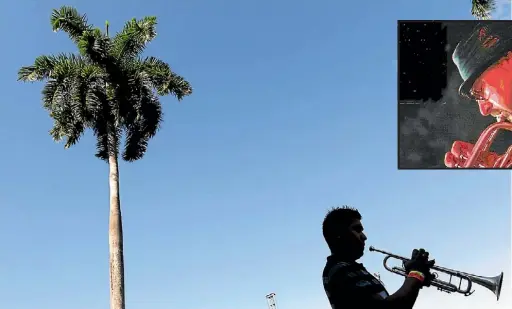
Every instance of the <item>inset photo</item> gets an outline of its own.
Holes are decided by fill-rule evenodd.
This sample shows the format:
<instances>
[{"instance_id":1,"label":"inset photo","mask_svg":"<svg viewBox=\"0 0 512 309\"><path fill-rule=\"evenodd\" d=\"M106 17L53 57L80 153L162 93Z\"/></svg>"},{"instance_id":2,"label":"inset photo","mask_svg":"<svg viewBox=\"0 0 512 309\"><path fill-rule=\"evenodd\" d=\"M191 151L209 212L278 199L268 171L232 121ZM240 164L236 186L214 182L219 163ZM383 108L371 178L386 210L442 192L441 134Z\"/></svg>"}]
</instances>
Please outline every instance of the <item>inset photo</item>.
<instances>
[{"instance_id":1,"label":"inset photo","mask_svg":"<svg viewBox=\"0 0 512 309\"><path fill-rule=\"evenodd\" d=\"M512 21L499 20L489 21L469 20L465 21L398 21L398 169L434 169L459 168L510 169L512 165L512 84Z\"/></svg>"}]
</instances>

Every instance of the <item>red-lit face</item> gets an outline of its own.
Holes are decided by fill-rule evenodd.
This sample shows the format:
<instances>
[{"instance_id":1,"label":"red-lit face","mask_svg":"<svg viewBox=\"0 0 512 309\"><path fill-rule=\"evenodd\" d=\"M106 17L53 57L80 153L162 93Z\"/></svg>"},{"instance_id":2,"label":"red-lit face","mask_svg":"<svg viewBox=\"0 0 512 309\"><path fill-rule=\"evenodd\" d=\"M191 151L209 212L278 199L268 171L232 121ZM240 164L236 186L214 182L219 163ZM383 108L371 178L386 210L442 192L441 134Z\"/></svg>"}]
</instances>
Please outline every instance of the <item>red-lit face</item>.
<instances>
[{"instance_id":1,"label":"red-lit face","mask_svg":"<svg viewBox=\"0 0 512 309\"><path fill-rule=\"evenodd\" d=\"M510 52L496 64L484 72L475 82L471 90L471 93L475 98L479 106L480 111L483 116L491 115L495 117L499 117L508 120L512 122L512 52Z\"/></svg>"}]
</instances>

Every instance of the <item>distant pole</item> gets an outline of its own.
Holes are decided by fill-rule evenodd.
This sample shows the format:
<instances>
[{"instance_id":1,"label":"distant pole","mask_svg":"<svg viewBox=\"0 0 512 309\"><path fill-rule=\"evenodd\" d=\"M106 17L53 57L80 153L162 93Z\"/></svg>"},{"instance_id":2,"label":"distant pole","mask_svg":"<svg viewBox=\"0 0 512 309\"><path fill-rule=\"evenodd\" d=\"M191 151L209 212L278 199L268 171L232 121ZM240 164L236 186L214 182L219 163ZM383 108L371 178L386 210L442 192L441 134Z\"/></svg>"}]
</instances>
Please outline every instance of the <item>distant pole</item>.
<instances>
[{"instance_id":1,"label":"distant pole","mask_svg":"<svg viewBox=\"0 0 512 309\"><path fill-rule=\"evenodd\" d=\"M269 293L271 294L267 294L266 296L268 307L268 309L277 309L277 304L276 306L275 298L276 294L274 293Z\"/></svg>"}]
</instances>

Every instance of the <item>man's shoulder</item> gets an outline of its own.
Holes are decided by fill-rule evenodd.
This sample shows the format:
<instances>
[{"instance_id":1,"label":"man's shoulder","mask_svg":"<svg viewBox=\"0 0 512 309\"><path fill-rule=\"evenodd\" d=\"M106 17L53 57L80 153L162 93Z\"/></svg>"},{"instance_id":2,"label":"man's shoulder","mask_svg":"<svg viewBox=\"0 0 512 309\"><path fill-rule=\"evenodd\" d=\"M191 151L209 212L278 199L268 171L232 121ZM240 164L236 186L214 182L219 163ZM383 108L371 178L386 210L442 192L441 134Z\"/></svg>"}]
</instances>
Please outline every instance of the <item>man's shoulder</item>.
<instances>
[{"instance_id":1,"label":"man's shoulder","mask_svg":"<svg viewBox=\"0 0 512 309\"><path fill-rule=\"evenodd\" d=\"M328 259L324 268L323 273L324 282L327 283L335 278L345 277L349 277L359 270L364 269L361 264L354 262L350 262L339 260L332 258L328 258Z\"/></svg>"},{"instance_id":2,"label":"man's shoulder","mask_svg":"<svg viewBox=\"0 0 512 309\"><path fill-rule=\"evenodd\" d=\"M332 263L327 262L323 274L323 278L324 288L328 294L333 293L333 291L339 291L336 293L351 291L370 295L371 294L381 293L383 290L386 294L384 287L380 281L375 278L372 274L367 271L363 264L352 262L337 261Z\"/></svg>"}]
</instances>

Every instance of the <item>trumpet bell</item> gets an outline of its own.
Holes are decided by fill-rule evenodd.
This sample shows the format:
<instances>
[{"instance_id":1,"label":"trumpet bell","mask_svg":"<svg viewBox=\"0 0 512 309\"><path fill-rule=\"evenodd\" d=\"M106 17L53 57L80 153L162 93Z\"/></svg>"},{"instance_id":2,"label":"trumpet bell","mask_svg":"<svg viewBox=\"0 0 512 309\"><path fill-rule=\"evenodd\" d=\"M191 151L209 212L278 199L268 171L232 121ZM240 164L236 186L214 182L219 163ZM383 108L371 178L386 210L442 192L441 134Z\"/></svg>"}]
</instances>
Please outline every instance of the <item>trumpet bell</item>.
<instances>
[{"instance_id":1,"label":"trumpet bell","mask_svg":"<svg viewBox=\"0 0 512 309\"><path fill-rule=\"evenodd\" d=\"M469 278L470 278L473 283L477 284L486 288L493 292L496 296L498 301L499 299L502 286L504 273L503 272L499 275L494 277L489 277L477 276L469 274L464 274Z\"/></svg>"}]
</instances>

